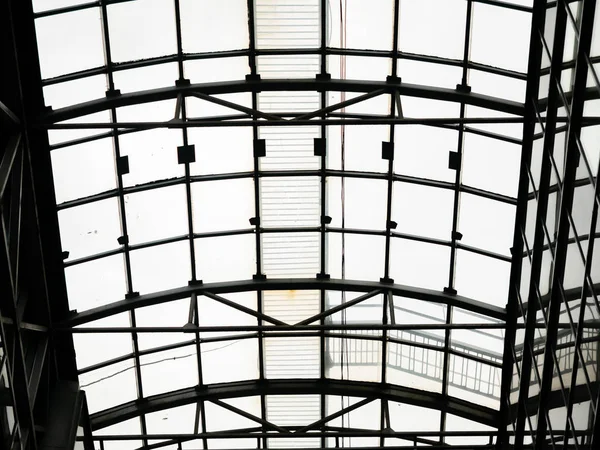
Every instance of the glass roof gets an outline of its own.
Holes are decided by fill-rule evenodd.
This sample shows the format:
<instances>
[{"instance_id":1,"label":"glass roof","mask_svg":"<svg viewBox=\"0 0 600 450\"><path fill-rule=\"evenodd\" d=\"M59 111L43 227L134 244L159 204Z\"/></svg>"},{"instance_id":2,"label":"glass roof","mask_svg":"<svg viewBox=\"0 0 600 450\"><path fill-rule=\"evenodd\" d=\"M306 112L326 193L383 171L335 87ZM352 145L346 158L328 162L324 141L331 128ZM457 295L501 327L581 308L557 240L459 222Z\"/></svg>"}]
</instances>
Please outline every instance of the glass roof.
<instances>
[{"instance_id":1,"label":"glass roof","mask_svg":"<svg viewBox=\"0 0 600 450\"><path fill-rule=\"evenodd\" d=\"M475 431L482 436L443 439L448 443L487 443L494 424L482 412L499 410L505 312L517 197L532 1L368 0L146 0L124 1L33 0L48 127L64 264L80 380L86 394L95 435L185 434L243 429L248 437L185 440L182 448L256 448L256 430L354 428L406 432ZM237 391L222 397L188 397L133 416L128 411L134 400L225 383L245 387L251 381L276 380L282 385L277 393ZM326 446L412 445L410 438L349 437L327 438ZM172 438L107 440L104 447L135 448L151 444L168 449ZM321 438L267 437L268 447L321 446ZM413 398L420 391L453 399L465 407L446 410ZM362 395L357 385L406 387L414 394ZM309 387L311 380L328 381L321 391Z\"/></svg>"}]
</instances>

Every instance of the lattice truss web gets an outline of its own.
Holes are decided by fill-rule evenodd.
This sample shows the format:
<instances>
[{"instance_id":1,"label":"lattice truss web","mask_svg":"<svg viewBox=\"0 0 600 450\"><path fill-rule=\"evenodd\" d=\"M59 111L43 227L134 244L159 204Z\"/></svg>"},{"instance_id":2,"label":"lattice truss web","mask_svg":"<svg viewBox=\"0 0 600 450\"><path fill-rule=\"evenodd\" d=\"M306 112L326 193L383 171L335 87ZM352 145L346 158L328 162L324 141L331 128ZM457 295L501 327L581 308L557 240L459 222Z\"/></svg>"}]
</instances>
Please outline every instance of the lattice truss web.
<instances>
[{"instance_id":1,"label":"lattice truss web","mask_svg":"<svg viewBox=\"0 0 600 450\"><path fill-rule=\"evenodd\" d=\"M95 448L222 448L355 447L444 445L476 449L536 428L523 400L539 394L522 375L539 365L525 362L555 348L546 346L545 319L518 316L506 303L519 300L524 312L535 295L510 293L509 284L532 278L539 287L537 300L548 302L558 253L546 252L542 276L511 274L511 261L537 258L520 230L534 208L522 209L554 185L556 216L545 249L557 242L561 192L568 191L564 156L545 188L519 189L522 157L542 142L552 115L565 122L578 112L565 106L575 97L574 62L559 105L552 99L550 58L537 67L540 16L551 30L566 7L573 19L569 45L577 50L582 2L535 3L531 0L119 0L33 0L46 112L39 125L48 130L71 319L59 325L59 332L73 334L81 387L85 390ZM571 375L575 352L587 376L572 385L596 386L596 330L568 327L565 314L556 339L565 351L546 358ZM597 153L574 177L591 192L589 202L571 212L595 216ZM590 406L579 408L571 400L570 429L587 430ZM546 394L562 389L540 359L540 372L548 371ZM597 304L588 303L584 320L598 320ZM525 95L534 85L536 112ZM567 287L581 290L582 277Z\"/></svg>"}]
</instances>

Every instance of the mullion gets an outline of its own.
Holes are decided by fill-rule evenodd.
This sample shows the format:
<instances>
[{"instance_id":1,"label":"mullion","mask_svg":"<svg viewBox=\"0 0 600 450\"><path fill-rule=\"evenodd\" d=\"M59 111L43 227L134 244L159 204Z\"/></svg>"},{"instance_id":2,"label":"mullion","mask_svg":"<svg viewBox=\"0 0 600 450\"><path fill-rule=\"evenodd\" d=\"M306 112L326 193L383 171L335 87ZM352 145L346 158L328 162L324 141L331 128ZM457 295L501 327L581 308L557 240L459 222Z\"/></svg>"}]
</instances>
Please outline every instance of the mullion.
<instances>
[{"instance_id":1,"label":"mullion","mask_svg":"<svg viewBox=\"0 0 600 450\"><path fill-rule=\"evenodd\" d=\"M260 181L259 177L260 167L258 155L253 154L253 172L254 200L256 223L254 227L255 237L256 263L256 278L262 277L262 252L261 239L260 216ZM255 0L247 0L249 43L248 61L250 68L250 77L259 78L256 65L256 39L255 35L256 27L256 22L254 6ZM263 332L259 330L258 335L259 380L265 380L264 347L264 337ZM267 421L266 400L266 395L261 393L261 418ZM252 124L253 142L258 141L258 125L255 117ZM263 291L257 290L257 311L262 312ZM252 90L252 109L258 110L258 97L257 92ZM268 448L268 439L264 437L262 443L263 448ZM258 317L257 322L258 326L262 326L262 320ZM262 426L263 433L266 427Z\"/></svg>"},{"instance_id":2,"label":"mullion","mask_svg":"<svg viewBox=\"0 0 600 450\"><path fill-rule=\"evenodd\" d=\"M457 161L454 192L453 218L452 223L448 286L445 290L449 293L456 293L455 284L455 272L457 249L458 224L461 192L462 158L464 143L464 124L461 123L458 127ZM461 84L457 87L467 88L468 84L468 75L469 71L468 67L471 41L471 35L473 11L473 0L468 0L466 12ZM451 340L451 332L449 328L445 331L445 345L443 359L442 388L442 395L447 396L448 392L449 364ZM442 410L440 418L440 431L445 431L446 425L446 412ZM447 305L446 314L446 323L450 324L452 320L452 307ZM460 107L460 120L464 119L466 108L465 102L461 102ZM440 443L444 442L444 438L440 438Z\"/></svg>"},{"instance_id":3,"label":"mullion","mask_svg":"<svg viewBox=\"0 0 600 450\"><path fill-rule=\"evenodd\" d=\"M320 157L321 172L320 183L320 194L321 198L320 211L321 221L320 246L320 274L323 278L327 276L327 256L328 254L326 228L325 218L327 214L327 185L326 181L327 161L327 126L323 123L320 128L320 137L325 143L325 150ZM320 73L322 77L327 77L327 55L326 51L327 31L327 0L320 0L320 37L321 43L320 66ZM326 344L325 331L323 330L320 336L320 378L324 379L326 375L325 367L326 363ZM320 416L322 420L326 417L326 396L323 392L320 396ZM322 289L320 292L320 313L323 314L327 308L326 301L326 291ZM327 107L327 92L323 90L320 94L320 108L323 109ZM327 441L324 435L320 440L321 448L326 448ZM320 321L320 325L325 325L326 318L322 317ZM322 119L326 119L326 113L323 112ZM321 431L325 430L321 427Z\"/></svg>"},{"instance_id":4,"label":"mullion","mask_svg":"<svg viewBox=\"0 0 600 450\"><path fill-rule=\"evenodd\" d=\"M391 124L389 130L389 140L392 150L388 163L387 198L385 234L384 273L381 282L393 282L390 276L392 227L392 208L394 181L395 137L395 125ZM400 0L394 0L394 7L393 29L392 38L393 40L392 45L393 52L390 82L396 82L398 77L398 51ZM384 330L381 337L382 342L381 355L381 383L386 384L388 341L388 332ZM401 108L399 92L395 91L390 94L390 117L396 117L397 107ZM387 309L389 305L388 297L393 294L386 291L381 294L383 296L382 303L382 323L385 325L388 321L388 313ZM380 430L383 431L385 427L386 409L387 404L384 400L380 400ZM385 438L382 436L379 441L379 447L385 446ZM396 106L396 98L399 102Z\"/></svg>"},{"instance_id":5,"label":"mullion","mask_svg":"<svg viewBox=\"0 0 600 450\"><path fill-rule=\"evenodd\" d=\"M185 163L185 177L186 199L190 256L191 282L197 282L194 240L193 219L190 167L190 163ZM177 56L179 79L179 83L185 83L185 78L183 59L183 47L182 42L181 19L180 0L174 0L175 16L176 22ZM206 433L206 425L205 402L200 400L197 405L196 416L194 424L194 432L198 432L198 427L202 433ZM199 386L203 386L202 360L201 353L200 332L195 332L195 340L196 356L198 375L198 382ZM190 307L193 318L194 325L199 326L199 308L196 294L192 294L190 301ZM182 97L180 110L181 120L185 122L187 120L186 97ZM183 143L185 147L189 144L188 137L188 129L183 127L182 131ZM208 448L208 442L204 437L203 442L204 449Z\"/></svg>"},{"instance_id":6,"label":"mullion","mask_svg":"<svg viewBox=\"0 0 600 450\"><path fill-rule=\"evenodd\" d=\"M122 233L125 238L123 242L127 287L127 296L135 296L132 278L131 263L127 226L125 200L123 189L123 181L122 174L117 170L116 172ZM108 85L108 93L112 95L115 91L113 72L113 64L111 54L110 35L108 21L107 0L100 0L103 35ZM134 357L134 363L138 399L144 398L141 370L141 366L137 333L131 332ZM113 142L115 160L121 158L119 138L115 127L111 131ZM147 433L147 426L144 414L139 416L142 433ZM132 327L136 326L135 310L130 310L129 315L130 323ZM116 108L110 108L111 120L113 123L117 123L117 113ZM144 445L148 445L147 439L144 439Z\"/></svg>"}]
</instances>

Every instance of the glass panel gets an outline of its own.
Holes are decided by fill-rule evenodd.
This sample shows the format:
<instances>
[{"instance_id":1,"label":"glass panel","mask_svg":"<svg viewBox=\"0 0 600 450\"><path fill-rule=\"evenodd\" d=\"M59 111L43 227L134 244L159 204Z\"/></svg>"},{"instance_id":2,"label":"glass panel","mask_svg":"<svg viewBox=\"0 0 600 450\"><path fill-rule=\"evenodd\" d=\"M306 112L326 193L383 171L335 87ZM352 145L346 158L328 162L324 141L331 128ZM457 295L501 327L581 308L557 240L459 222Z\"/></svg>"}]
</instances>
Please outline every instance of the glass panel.
<instances>
[{"instance_id":1,"label":"glass panel","mask_svg":"<svg viewBox=\"0 0 600 450\"><path fill-rule=\"evenodd\" d=\"M109 31L112 57L114 62L132 61L176 53L176 42L175 17L173 3L160 0L139 0L132 2L111 4L107 6Z\"/></svg>"},{"instance_id":2,"label":"glass panel","mask_svg":"<svg viewBox=\"0 0 600 450\"><path fill-rule=\"evenodd\" d=\"M248 172L253 170L252 131L251 127L235 127L229 128L218 127L214 128L193 128L188 130L189 142L195 145L196 155L196 163L190 165L191 174L196 175L230 173L237 172Z\"/></svg>"},{"instance_id":3,"label":"glass panel","mask_svg":"<svg viewBox=\"0 0 600 450\"><path fill-rule=\"evenodd\" d=\"M263 292L263 312L269 316L292 325L319 314L320 310L320 291L288 289L284 291L267 291ZM318 320L313 323L319 323Z\"/></svg>"},{"instance_id":4,"label":"glass panel","mask_svg":"<svg viewBox=\"0 0 600 450\"><path fill-rule=\"evenodd\" d=\"M236 179L238 180L215 181L205 181L192 184L192 198L194 231L197 233L250 228L249 219L254 216L254 188L252 179Z\"/></svg>"},{"instance_id":5,"label":"glass panel","mask_svg":"<svg viewBox=\"0 0 600 450\"><path fill-rule=\"evenodd\" d=\"M258 339L244 339L240 340L227 342L216 342L212 343L208 342L201 344L202 354L202 368L203 382L206 384L247 380L257 379L259 377L258 368Z\"/></svg>"},{"instance_id":6,"label":"glass panel","mask_svg":"<svg viewBox=\"0 0 600 450\"><path fill-rule=\"evenodd\" d=\"M178 71L177 64L172 63L167 64L153 65L152 66L133 69L116 71L113 75L115 89L119 89L122 94L133 92L172 86L178 78Z\"/></svg>"},{"instance_id":7,"label":"glass panel","mask_svg":"<svg viewBox=\"0 0 600 450\"><path fill-rule=\"evenodd\" d=\"M65 268L65 274L70 308L81 311L100 306L105 304L123 299L126 292L124 259L122 255L116 255ZM95 282L90 282L90 280L95 280Z\"/></svg>"},{"instance_id":8,"label":"glass panel","mask_svg":"<svg viewBox=\"0 0 600 450\"><path fill-rule=\"evenodd\" d=\"M119 136L120 152L122 156L128 155L130 172L122 177L124 186L130 186L168 178L183 177L184 173L184 166L177 163L177 146L183 144L181 131L177 130L158 129L137 132Z\"/></svg>"},{"instance_id":9,"label":"glass panel","mask_svg":"<svg viewBox=\"0 0 600 450\"><path fill-rule=\"evenodd\" d=\"M102 139L100 140L55 150L50 153L52 161L53 177L57 204L74 199L88 196L113 189L117 187L116 181L112 139Z\"/></svg>"},{"instance_id":10,"label":"glass panel","mask_svg":"<svg viewBox=\"0 0 600 450\"><path fill-rule=\"evenodd\" d=\"M261 196L261 225L266 228L291 227L317 227L320 222L320 180L316 177L271 177L262 179L260 184Z\"/></svg>"},{"instance_id":11,"label":"glass panel","mask_svg":"<svg viewBox=\"0 0 600 450\"><path fill-rule=\"evenodd\" d=\"M465 2L460 0L413 0L400 2L399 46L399 50L412 53L431 55L455 59L462 59L464 50L466 14L467 6ZM443 39L438 38L443 35Z\"/></svg>"},{"instance_id":12,"label":"glass panel","mask_svg":"<svg viewBox=\"0 0 600 450\"><path fill-rule=\"evenodd\" d=\"M168 433L172 433L192 434L194 430L194 426L197 404L190 404L171 408L144 415L145 417L148 433L153 434Z\"/></svg>"},{"instance_id":13,"label":"glass panel","mask_svg":"<svg viewBox=\"0 0 600 450\"><path fill-rule=\"evenodd\" d=\"M393 238L391 242L390 269L390 276L394 279L396 283L436 290L441 291L448 283L450 252L449 247L408 240L397 238Z\"/></svg>"},{"instance_id":14,"label":"glass panel","mask_svg":"<svg viewBox=\"0 0 600 450\"><path fill-rule=\"evenodd\" d=\"M462 164L462 182L469 186L510 196L516 198L519 185L519 177L521 161L521 146L498 140L472 134L465 134Z\"/></svg>"},{"instance_id":15,"label":"glass panel","mask_svg":"<svg viewBox=\"0 0 600 450\"><path fill-rule=\"evenodd\" d=\"M86 392L86 396L88 407L90 414L133 400L137 399L137 391L133 361L128 360L107 367L83 374L79 375L80 387Z\"/></svg>"},{"instance_id":16,"label":"glass panel","mask_svg":"<svg viewBox=\"0 0 600 450\"><path fill-rule=\"evenodd\" d=\"M174 349L140 357L143 392L144 396L149 396L193 386L198 384L198 370L195 347L186 347L184 348Z\"/></svg>"},{"instance_id":17,"label":"glass panel","mask_svg":"<svg viewBox=\"0 0 600 450\"><path fill-rule=\"evenodd\" d=\"M103 75L99 75L51 85L43 87L44 99L45 105L57 109L105 97L104 96L107 89L106 77ZM88 117L79 117L73 120L63 122L70 123L94 122L94 120L88 120ZM83 133L79 130L55 130L54 133ZM98 134L100 130L89 130L87 134ZM108 122L108 114L104 113L105 120L96 120L100 122Z\"/></svg>"},{"instance_id":18,"label":"glass panel","mask_svg":"<svg viewBox=\"0 0 600 450\"><path fill-rule=\"evenodd\" d=\"M318 233L295 233L264 233L261 235L262 247L263 273L270 277L280 278L293 277L314 277L320 270L320 237Z\"/></svg>"},{"instance_id":19,"label":"glass panel","mask_svg":"<svg viewBox=\"0 0 600 450\"><path fill-rule=\"evenodd\" d=\"M343 338L331 337L326 339L326 349L329 359L326 369L326 377L334 379L345 379L357 381L377 382L381 381L381 362L382 344L380 340L376 340L355 338ZM367 331L352 331L352 335L371 334Z\"/></svg>"},{"instance_id":20,"label":"glass panel","mask_svg":"<svg viewBox=\"0 0 600 450\"><path fill-rule=\"evenodd\" d=\"M187 219L187 202L185 186L179 185L158 189L154 189L125 195L125 207L129 240L131 245L157 240L164 238L188 234ZM163 220L166 216L170 220Z\"/></svg>"},{"instance_id":21,"label":"glass panel","mask_svg":"<svg viewBox=\"0 0 600 450\"><path fill-rule=\"evenodd\" d=\"M349 228L379 230L384 230L386 225L387 197L387 188L388 182L384 180L372 180L353 178L346 178L343 192L334 190L335 185L330 186L329 191L330 215L334 211L340 214L333 216L331 225L335 227L342 227L342 218L345 218L345 227ZM344 209L345 217L342 216L342 211L341 202L344 202Z\"/></svg>"},{"instance_id":22,"label":"glass panel","mask_svg":"<svg viewBox=\"0 0 600 450\"><path fill-rule=\"evenodd\" d=\"M60 228L61 241L63 250L69 252L69 259L76 259L113 249L118 247L117 239L122 235L121 230L118 201L115 197L109 199L59 211L58 215Z\"/></svg>"},{"instance_id":23,"label":"glass panel","mask_svg":"<svg viewBox=\"0 0 600 450\"><path fill-rule=\"evenodd\" d=\"M320 337L276 337L275 334L264 339L264 352L265 374L268 379L290 378L309 378L314 379L320 377Z\"/></svg>"},{"instance_id":24,"label":"glass panel","mask_svg":"<svg viewBox=\"0 0 600 450\"><path fill-rule=\"evenodd\" d=\"M426 63L424 62L405 59L399 59L397 72L401 75L402 82L406 83L433 86L437 86L450 89L455 89L457 84L461 84L462 74L462 68L460 67L441 64ZM436 48L440 42L436 41ZM407 4L403 2L400 4L404 5ZM401 128L407 127L403 125Z\"/></svg>"},{"instance_id":25,"label":"glass panel","mask_svg":"<svg viewBox=\"0 0 600 450\"><path fill-rule=\"evenodd\" d=\"M345 277L349 279L368 280L378 281L384 274L385 240L383 237L377 236L346 234L344 251L345 257ZM335 257L341 257L342 253L335 253ZM330 251L334 250L330 248Z\"/></svg>"},{"instance_id":26,"label":"glass panel","mask_svg":"<svg viewBox=\"0 0 600 450\"><path fill-rule=\"evenodd\" d=\"M151 292L164 290L187 285L190 279L190 267L189 242L177 242L175 243L142 249L131 252L131 263L133 283L133 289L141 294Z\"/></svg>"},{"instance_id":27,"label":"glass panel","mask_svg":"<svg viewBox=\"0 0 600 450\"><path fill-rule=\"evenodd\" d=\"M480 423L450 414L446 414L446 431L489 431L492 436L498 431L495 428L484 425ZM456 437L446 436L445 443L453 445L487 445L490 441L488 436L473 437L468 437L464 436Z\"/></svg>"},{"instance_id":28,"label":"glass panel","mask_svg":"<svg viewBox=\"0 0 600 450\"><path fill-rule=\"evenodd\" d=\"M188 298L135 309L136 326L141 327L173 327L177 328L184 327L188 320L190 299ZM143 350L191 340L192 335L179 332L177 333L138 333L138 341L139 349ZM193 346L187 346L188 353L195 349Z\"/></svg>"},{"instance_id":29,"label":"glass panel","mask_svg":"<svg viewBox=\"0 0 600 450\"><path fill-rule=\"evenodd\" d=\"M402 403L388 402L391 426L394 431L399 432L428 431L439 431L440 427L440 420L441 412L434 409L424 408Z\"/></svg>"},{"instance_id":30,"label":"glass panel","mask_svg":"<svg viewBox=\"0 0 600 450\"><path fill-rule=\"evenodd\" d=\"M475 70L469 70L469 84L474 92L514 101L520 102L524 102L525 99L526 81Z\"/></svg>"},{"instance_id":31,"label":"glass panel","mask_svg":"<svg viewBox=\"0 0 600 450\"><path fill-rule=\"evenodd\" d=\"M454 130L416 125L396 126L395 133L397 143L394 161L394 172L400 174L423 178L433 179L450 182L455 182L455 171L448 168L449 151L456 151L458 143L458 132ZM406 97L403 97L403 107L406 103Z\"/></svg>"},{"instance_id":32,"label":"glass panel","mask_svg":"<svg viewBox=\"0 0 600 450\"><path fill-rule=\"evenodd\" d=\"M320 45L319 10L319 0L313 0L306 1L299 4L291 4L285 0L255 0L256 47L260 49L271 48L316 48Z\"/></svg>"},{"instance_id":33,"label":"glass panel","mask_svg":"<svg viewBox=\"0 0 600 450\"><path fill-rule=\"evenodd\" d=\"M494 409L498 409L500 402L501 373L503 369L495 367L457 355L450 354L449 365L448 394L477 404L487 406Z\"/></svg>"},{"instance_id":34,"label":"glass panel","mask_svg":"<svg viewBox=\"0 0 600 450\"><path fill-rule=\"evenodd\" d=\"M200 83L226 81L241 80L250 72L248 62L248 58L244 57L233 57L231 58L225 58L205 59L184 61L184 68L185 76L193 83Z\"/></svg>"},{"instance_id":35,"label":"glass panel","mask_svg":"<svg viewBox=\"0 0 600 450\"><path fill-rule=\"evenodd\" d=\"M460 197L460 213L458 230L464 235L460 242L466 245L488 250L497 253L508 256L513 243L514 226L516 206L469 194L462 193Z\"/></svg>"},{"instance_id":36,"label":"glass panel","mask_svg":"<svg viewBox=\"0 0 600 450\"><path fill-rule=\"evenodd\" d=\"M103 334L81 333L74 333L73 338L76 354L77 367L81 369L122 356L132 353L133 350L131 336L126 333L107 333ZM93 327L130 327L129 315L125 312L85 324L80 328Z\"/></svg>"},{"instance_id":37,"label":"glass panel","mask_svg":"<svg viewBox=\"0 0 600 450\"><path fill-rule=\"evenodd\" d=\"M207 431L220 431L236 429L252 428L257 426L257 422L251 420L210 402L205 402L206 422ZM261 417L261 398L257 396L250 397L238 398L223 400L223 402L242 410L257 417ZM227 440L232 444L239 441L237 440ZM212 449L213 440L211 438L210 443ZM230 444L227 448L231 448Z\"/></svg>"},{"instance_id":38,"label":"glass panel","mask_svg":"<svg viewBox=\"0 0 600 450\"><path fill-rule=\"evenodd\" d=\"M257 70L263 79L269 79L292 78L296 79L307 78L314 78L320 70L319 61L318 57L314 55L261 55L257 57Z\"/></svg>"},{"instance_id":39,"label":"glass panel","mask_svg":"<svg viewBox=\"0 0 600 450\"><path fill-rule=\"evenodd\" d=\"M399 224L395 231L420 236L424 236L446 240L451 238L454 197L454 192L450 190L434 188L414 184L394 182L392 219Z\"/></svg>"},{"instance_id":40,"label":"glass panel","mask_svg":"<svg viewBox=\"0 0 600 450\"><path fill-rule=\"evenodd\" d=\"M376 58L371 57L347 56L342 64L345 70L345 79L361 80L367 80L384 81L391 71L391 59L382 57ZM336 60L330 56L330 65L334 67L336 66Z\"/></svg>"},{"instance_id":41,"label":"glass panel","mask_svg":"<svg viewBox=\"0 0 600 450\"><path fill-rule=\"evenodd\" d=\"M519 11L507 9L476 2L473 6L473 13L470 56L473 61L517 71L526 72L527 68L529 44L523 45L529 42L531 24L531 14ZM511 30L510 34L506 32L508 26ZM497 38L502 35L502 39Z\"/></svg>"},{"instance_id":42,"label":"glass panel","mask_svg":"<svg viewBox=\"0 0 600 450\"><path fill-rule=\"evenodd\" d=\"M205 282L214 282L232 280L246 280L251 279L253 274L256 273L256 243L254 234L218 237L212 238L207 237L194 240L197 276Z\"/></svg>"},{"instance_id":43,"label":"glass panel","mask_svg":"<svg viewBox=\"0 0 600 450\"><path fill-rule=\"evenodd\" d=\"M388 383L429 391L437 392L441 392L442 388L443 364L444 359L443 352L430 349L413 346L409 344L398 344L390 341L387 346L388 350L388 364L386 370L386 379Z\"/></svg>"},{"instance_id":44,"label":"glass panel","mask_svg":"<svg viewBox=\"0 0 600 450\"><path fill-rule=\"evenodd\" d=\"M505 307L508 300L508 290L510 271L510 263L459 249L457 252L455 278L455 287L459 294L471 298L496 306Z\"/></svg>"},{"instance_id":45,"label":"glass panel","mask_svg":"<svg viewBox=\"0 0 600 450\"><path fill-rule=\"evenodd\" d=\"M346 23L344 32L347 33L346 42L346 47L356 49L366 49L391 50L393 42L393 20L394 2L391 0L381 0L377 2L373 2L368 0L356 0L347 4L344 11Z\"/></svg>"},{"instance_id":46,"label":"glass panel","mask_svg":"<svg viewBox=\"0 0 600 450\"><path fill-rule=\"evenodd\" d=\"M50 78L60 75L97 67L104 65L104 51L100 13L100 8L91 8L83 10L41 18L35 20L40 66L42 78ZM74 46L74 39L78 42Z\"/></svg>"},{"instance_id":47,"label":"glass panel","mask_svg":"<svg viewBox=\"0 0 600 450\"><path fill-rule=\"evenodd\" d=\"M243 0L224 2L217 0L206 0L199 2L195 0L180 0L183 51L187 53L202 52L210 52L248 48L249 41L248 34L248 22L247 1ZM216 40L215 36L220 36Z\"/></svg>"},{"instance_id":48,"label":"glass panel","mask_svg":"<svg viewBox=\"0 0 600 450\"><path fill-rule=\"evenodd\" d=\"M344 166L345 170L354 170L364 172L388 172L389 162L381 157L381 143L389 140L390 133L389 126L381 126L348 126L344 127L344 133L336 133L330 130L328 143L330 152L329 159L341 159L342 142L343 140L343 152ZM385 106L382 110L382 114L389 114L389 106L387 106L387 96L380 96L379 98L385 101ZM336 152L332 147L336 146Z\"/></svg>"}]
</instances>

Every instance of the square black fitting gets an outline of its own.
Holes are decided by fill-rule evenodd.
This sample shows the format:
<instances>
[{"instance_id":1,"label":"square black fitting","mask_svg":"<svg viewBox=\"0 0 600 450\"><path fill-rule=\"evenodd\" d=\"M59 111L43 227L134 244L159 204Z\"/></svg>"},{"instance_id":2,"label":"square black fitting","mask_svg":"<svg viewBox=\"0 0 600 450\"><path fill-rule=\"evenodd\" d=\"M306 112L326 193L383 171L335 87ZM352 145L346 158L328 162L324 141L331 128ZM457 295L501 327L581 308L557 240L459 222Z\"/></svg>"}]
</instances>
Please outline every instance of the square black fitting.
<instances>
[{"instance_id":1,"label":"square black fitting","mask_svg":"<svg viewBox=\"0 0 600 450\"><path fill-rule=\"evenodd\" d=\"M397 222L393 221L391 221L391 220L387 222L387 226L391 229L396 229L397 227Z\"/></svg>"},{"instance_id":2,"label":"square black fitting","mask_svg":"<svg viewBox=\"0 0 600 450\"><path fill-rule=\"evenodd\" d=\"M195 162L195 145L191 144L192 145L177 146L178 162L180 164L187 164Z\"/></svg>"},{"instance_id":3,"label":"square black fitting","mask_svg":"<svg viewBox=\"0 0 600 450\"><path fill-rule=\"evenodd\" d=\"M249 221L250 225L255 226L260 226L260 217L253 217L249 219Z\"/></svg>"},{"instance_id":4,"label":"square black fitting","mask_svg":"<svg viewBox=\"0 0 600 450\"><path fill-rule=\"evenodd\" d=\"M140 296L139 292L130 292L125 295L125 299L132 299Z\"/></svg>"},{"instance_id":5,"label":"square black fitting","mask_svg":"<svg viewBox=\"0 0 600 450\"><path fill-rule=\"evenodd\" d=\"M329 216L322 216L321 219L321 224L323 225L327 225L331 223L332 222L332 218Z\"/></svg>"},{"instance_id":6,"label":"square black fitting","mask_svg":"<svg viewBox=\"0 0 600 450\"><path fill-rule=\"evenodd\" d=\"M443 292L446 294L455 296L457 293L456 289L448 287L444 287Z\"/></svg>"},{"instance_id":7,"label":"square black fitting","mask_svg":"<svg viewBox=\"0 0 600 450\"><path fill-rule=\"evenodd\" d=\"M460 156L458 152L450 151L449 153L448 168L452 170L458 170L458 169L460 162Z\"/></svg>"},{"instance_id":8,"label":"square black fitting","mask_svg":"<svg viewBox=\"0 0 600 450\"><path fill-rule=\"evenodd\" d=\"M330 278L330 274L324 273L317 273L316 276L317 279L324 280L329 280Z\"/></svg>"},{"instance_id":9,"label":"square black fitting","mask_svg":"<svg viewBox=\"0 0 600 450\"><path fill-rule=\"evenodd\" d=\"M380 282L382 283L389 284L393 284L395 280L389 277L382 277L381 279L380 277Z\"/></svg>"},{"instance_id":10,"label":"square black fitting","mask_svg":"<svg viewBox=\"0 0 600 450\"><path fill-rule=\"evenodd\" d=\"M124 236L120 236L117 240L120 245L127 245L129 244L129 240L127 235L122 235Z\"/></svg>"},{"instance_id":11,"label":"square black fitting","mask_svg":"<svg viewBox=\"0 0 600 450\"><path fill-rule=\"evenodd\" d=\"M178 87L182 87L189 86L191 83L189 79L182 78L177 80L176 79L175 85Z\"/></svg>"},{"instance_id":12,"label":"square black fitting","mask_svg":"<svg viewBox=\"0 0 600 450\"><path fill-rule=\"evenodd\" d=\"M458 232L454 232L452 236L454 240L460 241L462 239L463 235L463 234L457 231Z\"/></svg>"},{"instance_id":13,"label":"square black fitting","mask_svg":"<svg viewBox=\"0 0 600 450\"><path fill-rule=\"evenodd\" d=\"M315 138L314 141L314 155L317 156L325 156L326 154L326 139L324 138Z\"/></svg>"},{"instance_id":14,"label":"square black fitting","mask_svg":"<svg viewBox=\"0 0 600 450\"><path fill-rule=\"evenodd\" d=\"M107 98L117 97L121 95L121 93L119 89L114 89L110 90L107 90L105 94Z\"/></svg>"},{"instance_id":15,"label":"square black fitting","mask_svg":"<svg viewBox=\"0 0 600 450\"><path fill-rule=\"evenodd\" d=\"M119 175L124 175L129 173L130 171L128 156L124 155L117 158L117 171Z\"/></svg>"},{"instance_id":16,"label":"square black fitting","mask_svg":"<svg viewBox=\"0 0 600 450\"><path fill-rule=\"evenodd\" d=\"M463 84L457 84L456 86L456 90L463 93L469 93L471 92L471 88L469 85Z\"/></svg>"},{"instance_id":17,"label":"square black fitting","mask_svg":"<svg viewBox=\"0 0 600 450\"><path fill-rule=\"evenodd\" d=\"M255 139L253 145L254 153L254 157L265 157L266 155L266 141L263 139Z\"/></svg>"},{"instance_id":18,"label":"square black fitting","mask_svg":"<svg viewBox=\"0 0 600 450\"><path fill-rule=\"evenodd\" d=\"M394 144L391 142L384 142L386 141L382 142L382 159L386 160L390 160L390 161L394 159Z\"/></svg>"},{"instance_id":19,"label":"square black fitting","mask_svg":"<svg viewBox=\"0 0 600 450\"><path fill-rule=\"evenodd\" d=\"M331 74L329 73L318 73L320 74L316 74L315 79L319 81L327 81L331 80Z\"/></svg>"},{"instance_id":20,"label":"square black fitting","mask_svg":"<svg viewBox=\"0 0 600 450\"><path fill-rule=\"evenodd\" d=\"M254 274L253 276L253 280L256 281L266 281L267 277L265 274Z\"/></svg>"},{"instance_id":21,"label":"square black fitting","mask_svg":"<svg viewBox=\"0 0 600 450\"><path fill-rule=\"evenodd\" d=\"M386 82L389 83L396 84L400 84L401 82L401 77L389 75L386 78Z\"/></svg>"}]
</instances>

